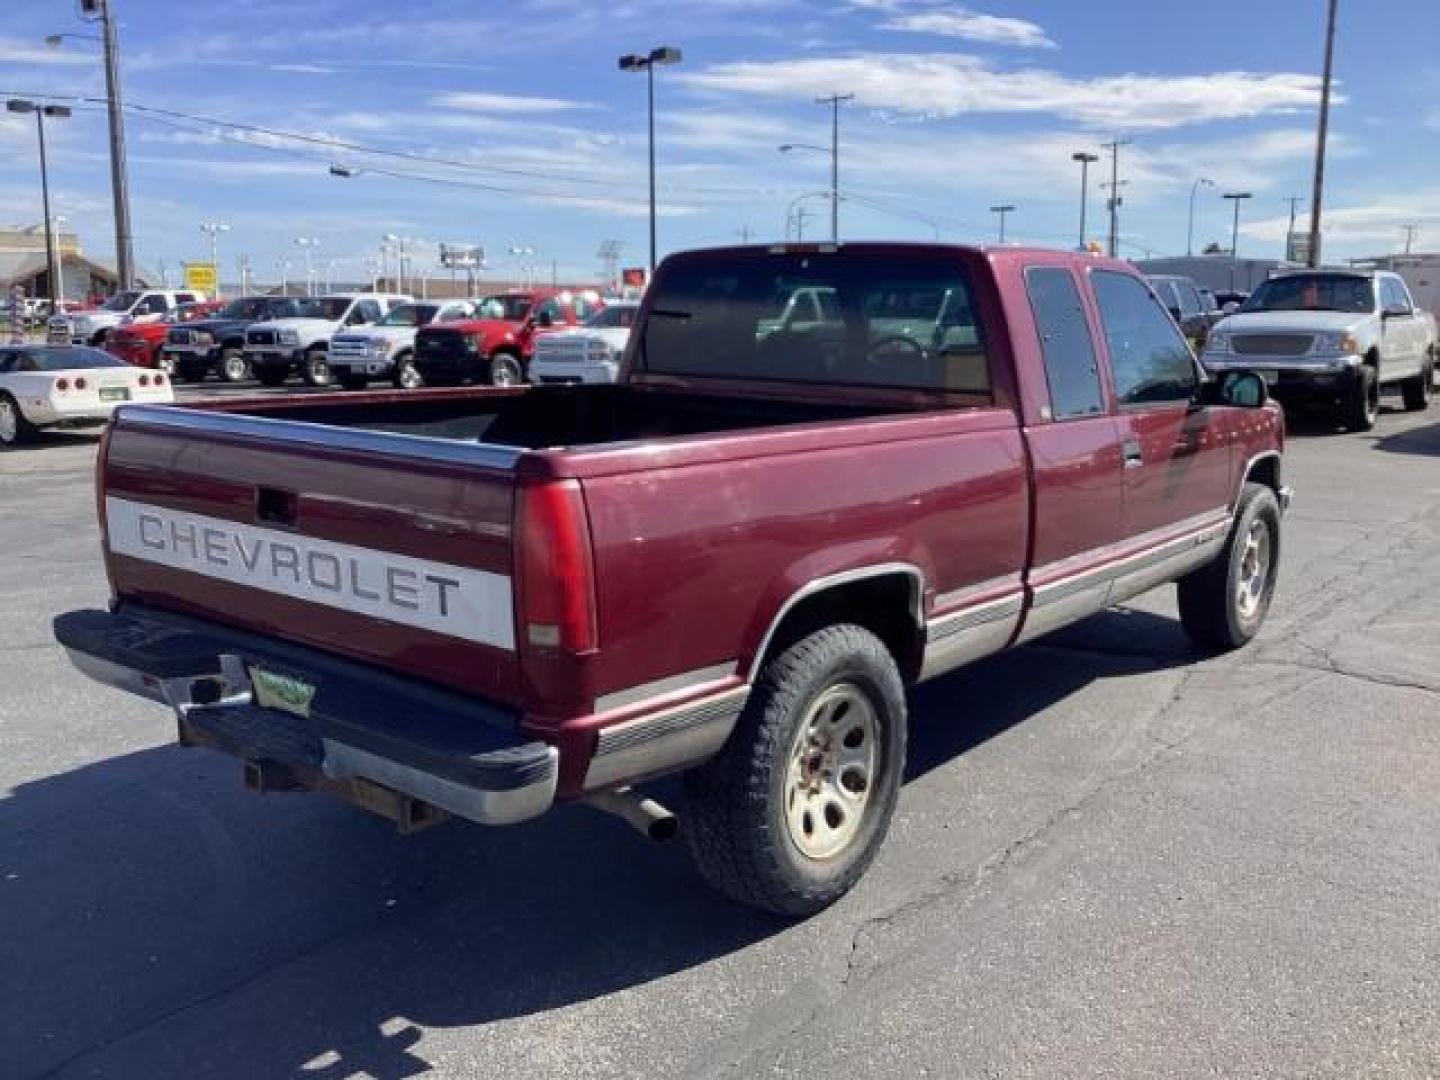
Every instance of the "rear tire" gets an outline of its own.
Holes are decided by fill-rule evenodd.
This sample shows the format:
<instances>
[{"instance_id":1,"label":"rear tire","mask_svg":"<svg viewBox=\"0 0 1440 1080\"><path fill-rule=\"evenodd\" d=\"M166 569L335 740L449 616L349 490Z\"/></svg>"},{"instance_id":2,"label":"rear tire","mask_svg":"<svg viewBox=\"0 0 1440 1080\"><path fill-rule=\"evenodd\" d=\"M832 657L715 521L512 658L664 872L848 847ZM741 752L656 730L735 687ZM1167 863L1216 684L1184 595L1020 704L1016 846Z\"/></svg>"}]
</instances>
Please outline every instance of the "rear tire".
<instances>
[{"instance_id":1,"label":"rear tire","mask_svg":"<svg viewBox=\"0 0 1440 1080\"><path fill-rule=\"evenodd\" d=\"M1380 410L1380 388L1377 369L1367 363L1359 369L1358 376L1342 406L1342 424L1352 432L1363 432L1372 430L1377 422Z\"/></svg>"},{"instance_id":2,"label":"rear tire","mask_svg":"<svg viewBox=\"0 0 1440 1080\"><path fill-rule=\"evenodd\" d=\"M1224 549L1214 561L1180 579L1177 585L1182 626L1194 644L1206 652L1232 651L1246 644L1258 633L1270 605L1278 572L1281 545L1281 513L1275 493L1267 486L1248 482L1244 487Z\"/></svg>"},{"instance_id":3,"label":"rear tire","mask_svg":"<svg viewBox=\"0 0 1440 1080\"><path fill-rule=\"evenodd\" d=\"M907 729L905 689L894 657L875 635L855 625L832 625L804 637L767 663L729 740L717 756L685 776L687 816L683 830L696 867L712 886L739 902L784 916L808 916L842 897L862 877L884 840L898 797L905 761Z\"/></svg>"},{"instance_id":4,"label":"rear tire","mask_svg":"<svg viewBox=\"0 0 1440 1080\"><path fill-rule=\"evenodd\" d=\"M29 442L38 430L28 422L15 399L7 393L0 391L0 449L8 449Z\"/></svg>"},{"instance_id":5,"label":"rear tire","mask_svg":"<svg viewBox=\"0 0 1440 1080\"><path fill-rule=\"evenodd\" d=\"M222 351L219 363L219 374L224 381L230 383L236 383L244 381L252 377L250 365L244 356L243 350L236 348L226 348Z\"/></svg>"},{"instance_id":6,"label":"rear tire","mask_svg":"<svg viewBox=\"0 0 1440 1080\"><path fill-rule=\"evenodd\" d=\"M1404 406L1407 411L1423 411L1429 408L1433 390L1434 373L1432 360L1428 359L1423 364L1421 374L1402 383L1402 394Z\"/></svg>"}]
</instances>

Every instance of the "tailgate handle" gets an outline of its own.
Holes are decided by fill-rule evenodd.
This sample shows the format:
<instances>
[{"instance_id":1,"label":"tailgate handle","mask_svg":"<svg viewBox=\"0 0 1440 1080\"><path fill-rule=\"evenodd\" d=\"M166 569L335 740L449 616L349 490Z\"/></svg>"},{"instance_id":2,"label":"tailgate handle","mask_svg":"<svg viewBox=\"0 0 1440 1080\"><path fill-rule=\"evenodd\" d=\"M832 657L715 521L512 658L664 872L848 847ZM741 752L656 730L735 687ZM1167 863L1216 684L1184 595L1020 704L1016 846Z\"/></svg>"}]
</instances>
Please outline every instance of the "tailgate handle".
<instances>
[{"instance_id":1,"label":"tailgate handle","mask_svg":"<svg viewBox=\"0 0 1440 1080\"><path fill-rule=\"evenodd\" d=\"M256 517L259 522L275 524L294 528L297 520L298 495L294 492L268 487L258 487L256 497Z\"/></svg>"}]
</instances>

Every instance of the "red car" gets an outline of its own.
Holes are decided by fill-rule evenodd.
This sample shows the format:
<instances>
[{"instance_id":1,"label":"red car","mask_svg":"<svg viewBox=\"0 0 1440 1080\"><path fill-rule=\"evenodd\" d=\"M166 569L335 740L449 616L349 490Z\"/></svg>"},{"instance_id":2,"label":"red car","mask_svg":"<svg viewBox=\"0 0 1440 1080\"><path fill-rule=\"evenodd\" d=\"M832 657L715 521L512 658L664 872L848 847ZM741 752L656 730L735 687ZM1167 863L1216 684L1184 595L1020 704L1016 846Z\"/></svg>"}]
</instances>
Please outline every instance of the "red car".
<instances>
[{"instance_id":1,"label":"red car","mask_svg":"<svg viewBox=\"0 0 1440 1080\"><path fill-rule=\"evenodd\" d=\"M1283 415L1253 371L1208 379L1165 309L1131 265L1099 257L1033 249L859 243L738 248L673 255L662 264L637 318L617 385L425 390L121 409L101 450L98 475L110 606L59 616L55 635L87 675L172 707L182 742L239 757L255 790L328 790L415 828L451 816L497 825L537 816L557 801L587 801L663 838L675 819L634 787L662 774L684 773L687 844L703 876L732 898L788 916L813 912L842 896L868 867L886 833L905 771L909 687L1169 583L1177 583L1181 625L1203 651L1240 648L1260 630L1274 591L1288 489L1282 484Z\"/></svg>"},{"instance_id":2,"label":"red car","mask_svg":"<svg viewBox=\"0 0 1440 1080\"><path fill-rule=\"evenodd\" d=\"M170 327L210 316L224 307L224 301L214 300L180 305L159 321L128 324L106 332L103 348L112 355L134 366L156 368L173 375L173 361L161 353Z\"/></svg>"},{"instance_id":3,"label":"red car","mask_svg":"<svg viewBox=\"0 0 1440 1080\"><path fill-rule=\"evenodd\" d=\"M425 383L472 381L505 387L528 381L528 368L537 334L578 326L604 305L597 292L535 288L488 296L477 304L478 318L422 328L417 334L413 365Z\"/></svg>"}]
</instances>

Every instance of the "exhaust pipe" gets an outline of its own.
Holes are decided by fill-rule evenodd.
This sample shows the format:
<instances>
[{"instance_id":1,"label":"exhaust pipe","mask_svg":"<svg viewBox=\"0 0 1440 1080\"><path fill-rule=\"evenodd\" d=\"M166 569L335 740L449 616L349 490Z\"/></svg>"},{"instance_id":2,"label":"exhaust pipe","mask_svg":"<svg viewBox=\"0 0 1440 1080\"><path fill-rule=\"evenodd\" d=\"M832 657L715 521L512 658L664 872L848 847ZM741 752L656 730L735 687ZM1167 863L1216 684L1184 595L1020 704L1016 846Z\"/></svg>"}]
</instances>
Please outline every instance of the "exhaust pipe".
<instances>
[{"instance_id":1,"label":"exhaust pipe","mask_svg":"<svg viewBox=\"0 0 1440 1080\"><path fill-rule=\"evenodd\" d=\"M640 796L629 787L615 790L596 792L586 797L585 801L600 810L618 817L652 840L663 841L673 838L678 830L678 820L675 815L652 799Z\"/></svg>"}]
</instances>

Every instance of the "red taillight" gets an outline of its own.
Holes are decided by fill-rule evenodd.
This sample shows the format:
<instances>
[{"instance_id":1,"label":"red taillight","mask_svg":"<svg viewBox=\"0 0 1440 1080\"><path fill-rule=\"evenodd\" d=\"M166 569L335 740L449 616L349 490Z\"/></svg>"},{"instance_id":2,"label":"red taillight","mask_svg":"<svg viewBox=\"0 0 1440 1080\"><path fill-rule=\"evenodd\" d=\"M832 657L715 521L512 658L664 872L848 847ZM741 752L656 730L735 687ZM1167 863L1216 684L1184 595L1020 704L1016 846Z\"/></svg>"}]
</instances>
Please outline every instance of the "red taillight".
<instances>
[{"instance_id":1,"label":"red taillight","mask_svg":"<svg viewBox=\"0 0 1440 1080\"><path fill-rule=\"evenodd\" d=\"M59 378L55 381L54 388L56 392L68 392L70 388L69 380L65 378Z\"/></svg>"},{"instance_id":2,"label":"red taillight","mask_svg":"<svg viewBox=\"0 0 1440 1080\"><path fill-rule=\"evenodd\" d=\"M85 390L87 387L87 382L85 378L81 377L77 377L74 381L74 388L78 391Z\"/></svg>"},{"instance_id":3,"label":"red taillight","mask_svg":"<svg viewBox=\"0 0 1440 1080\"><path fill-rule=\"evenodd\" d=\"M597 642L593 559L580 486L577 481L562 481L520 489L517 544L519 576L519 628L522 645L543 648L559 648L575 654L593 651Z\"/></svg>"},{"instance_id":4,"label":"red taillight","mask_svg":"<svg viewBox=\"0 0 1440 1080\"><path fill-rule=\"evenodd\" d=\"M155 386L163 386L166 380L164 373L156 373L153 377L153 382Z\"/></svg>"},{"instance_id":5,"label":"red taillight","mask_svg":"<svg viewBox=\"0 0 1440 1080\"><path fill-rule=\"evenodd\" d=\"M143 373L138 376L138 385L143 388L149 386L150 382L149 376Z\"/></svg>"}]
</instances>

